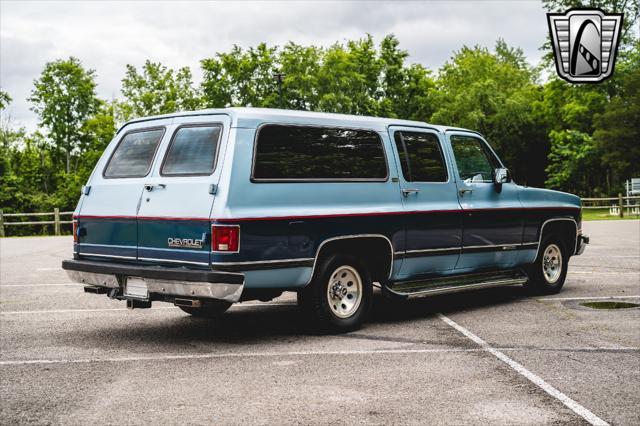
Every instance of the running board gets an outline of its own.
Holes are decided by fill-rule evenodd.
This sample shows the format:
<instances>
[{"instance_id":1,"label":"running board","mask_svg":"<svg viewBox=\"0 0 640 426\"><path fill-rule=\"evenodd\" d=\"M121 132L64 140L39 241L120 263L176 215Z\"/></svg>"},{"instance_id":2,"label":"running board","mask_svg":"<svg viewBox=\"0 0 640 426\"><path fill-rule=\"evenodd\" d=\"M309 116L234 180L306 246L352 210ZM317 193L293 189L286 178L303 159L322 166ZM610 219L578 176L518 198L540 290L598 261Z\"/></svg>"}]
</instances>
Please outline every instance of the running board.
<instances>
[{"instance_id":1,"label":"running board","mask_svg":"<svg viewBox=\"0 0 640 426\"><path fill-rule=\"evenodd\" d=\"M386 286L386 290L392 295L399 297L408 298L425 297L495 287L523 284L527 282L528 278L522 271L518 270L505 271L442 277L416 281L397 282L390 286Z\"/></svg>"}]
</instances>

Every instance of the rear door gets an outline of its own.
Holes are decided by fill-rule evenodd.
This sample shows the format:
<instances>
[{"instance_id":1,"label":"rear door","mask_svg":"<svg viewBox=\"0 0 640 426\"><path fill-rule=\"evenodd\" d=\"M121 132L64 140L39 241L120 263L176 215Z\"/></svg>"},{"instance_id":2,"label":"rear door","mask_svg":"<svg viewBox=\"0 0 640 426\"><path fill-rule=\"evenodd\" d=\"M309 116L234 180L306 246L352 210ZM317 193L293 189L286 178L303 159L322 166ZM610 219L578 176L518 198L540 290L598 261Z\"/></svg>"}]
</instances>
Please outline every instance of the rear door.
<instances>
[{"instance_id":1,"label":"rear door","mask_svg":"<svg viewBox=\"0 0 640 426\"><path fill-rule=\"evenodd\" d=\"M212 115L199 117L179 117L174 119L170 131L170 136L166 137L152 171L142 186L142 197L138 214L138 259L151 262L178 264L208 265L210 261L210 215L221 170L221 147L227 139L230 125L229 117L225 115Z\"/></svg>"},{"instance_id":2,"label":"rear door","mask_svg":"<svg viewBox=\"0 0 640 426\"><path fill-rule=\"evenodd\" d=\"M138 228L136 219L144 184L151 171L154 157L166 134L170 119L148 123L136 123L126 126L107 149L98 163L89 183L87 190L83 198L78 218L78 240L77 251L80 255L119 259L137 259L137 242Z\"/></svg>"},{"instance_id":3,"label":"rear door","mask_svg":"<svg viewBox=\"0 0 640 426\"><path fill-rule=\"evenodd\" d=\"M407 277L431 273L439 273L453 270L459 258L462 235L461 210L457 196L456 184L448 167L444 148L439 134L435 130L407 127L391 127L389 131L396 150L396 155L400 163L400 185L405 212L405 250L400 276Z\"/></svg>"}]
</instances>

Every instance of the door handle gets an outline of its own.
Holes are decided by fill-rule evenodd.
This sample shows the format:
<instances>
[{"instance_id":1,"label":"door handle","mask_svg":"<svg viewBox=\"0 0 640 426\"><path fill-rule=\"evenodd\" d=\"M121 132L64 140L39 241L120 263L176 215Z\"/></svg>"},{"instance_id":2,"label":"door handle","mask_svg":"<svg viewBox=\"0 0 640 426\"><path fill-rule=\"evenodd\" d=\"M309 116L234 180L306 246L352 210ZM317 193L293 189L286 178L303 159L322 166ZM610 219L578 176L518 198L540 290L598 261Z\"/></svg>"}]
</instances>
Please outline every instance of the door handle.
<instances>
[{"instance_id":1,"label":"door handle","mask_svg":"<svg viewBox=\"0 0 640 426\"><path fill-rule=\"evenodd\" d=\"M461 188L460 190L459 188L459 193L462 197L463 196L467 193L469 193L469 194L473 192L473 189L469 188Z\"/></svg>"},{"instance_id":2,"label":"door handle","mask_svg":"<svg viewBox=\"0 0 640 426\"><path fill-rule=\"evenodd\" d=\"M166 184L144 184L144 189L149 192L153 191L155 189L162 189L166 188Z\"/></svg>"},{"instance_id":3,"label":"door handle","mask_svg":"<svg viewBox=\"0 0 640 426\"><path fill-rule=\"evenodd\" d=\"M406 188L408 189L403 189L401 190L404 197L408 197L411 193L416 193L416 195L419 191L420 193L420 189L415 189L417 188L412 189L410 188Z\"/></svg>"}]
</instances>

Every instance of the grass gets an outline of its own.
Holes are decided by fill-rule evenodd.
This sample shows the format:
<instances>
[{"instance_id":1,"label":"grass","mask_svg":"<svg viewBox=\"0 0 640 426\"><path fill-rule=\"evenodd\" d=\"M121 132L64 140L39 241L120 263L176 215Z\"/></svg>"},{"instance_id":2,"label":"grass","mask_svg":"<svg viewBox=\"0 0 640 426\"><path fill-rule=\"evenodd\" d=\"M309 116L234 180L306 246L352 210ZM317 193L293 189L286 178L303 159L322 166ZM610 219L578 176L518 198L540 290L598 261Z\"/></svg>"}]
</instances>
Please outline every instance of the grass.
<instances>
[{"instance_id":1,"label":"grass","mask_svg":"<svg viewBox=\"0 0 640 426\"><path fill-rule=\"evenodd\" d=\"M584 221L601 220L605 220L636 219L640 219L640 216L636 215L627 215L625 210L625 215L622 219L618 216L614 216L609 214L609 208L605 208L601 209L582 209L582 217Z\"/></svg>"}]
</instances>

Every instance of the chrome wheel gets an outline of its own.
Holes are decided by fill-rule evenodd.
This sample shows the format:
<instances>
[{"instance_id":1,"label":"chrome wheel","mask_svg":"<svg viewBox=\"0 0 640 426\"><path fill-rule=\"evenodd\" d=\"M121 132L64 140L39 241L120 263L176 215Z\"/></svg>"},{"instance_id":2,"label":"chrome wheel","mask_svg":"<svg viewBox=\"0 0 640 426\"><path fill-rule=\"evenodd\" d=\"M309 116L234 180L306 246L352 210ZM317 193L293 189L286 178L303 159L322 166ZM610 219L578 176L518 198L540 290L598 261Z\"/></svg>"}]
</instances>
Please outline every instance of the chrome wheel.
<instances>
[{"instance_id":1,"label":"chrome wheel","mask_svg":"<svg viewBox=\"0 0 640 426\"><path fill-rule=\"evenodd\" d=\"M562 273L562 268L563 264L562 259L562 254L560 248L555 244L550 244L544 251L542 262L542 270L544 277L549 284L554 284L560 277Z\"/></svg>"},{"instance_id":2,"label":"chrome wheel","mask_svg":"<svg viewBox=\"0 0 640 426\"><path fill-rule=\"evenodd\" d=\"M329 280L326 297L329 306L333 314L340 318L347 318L353 315L358 309L362 301L363 289L362 279L356 269L350 266L344 265L334 270Z\"/></svg>"}]
</instances>

